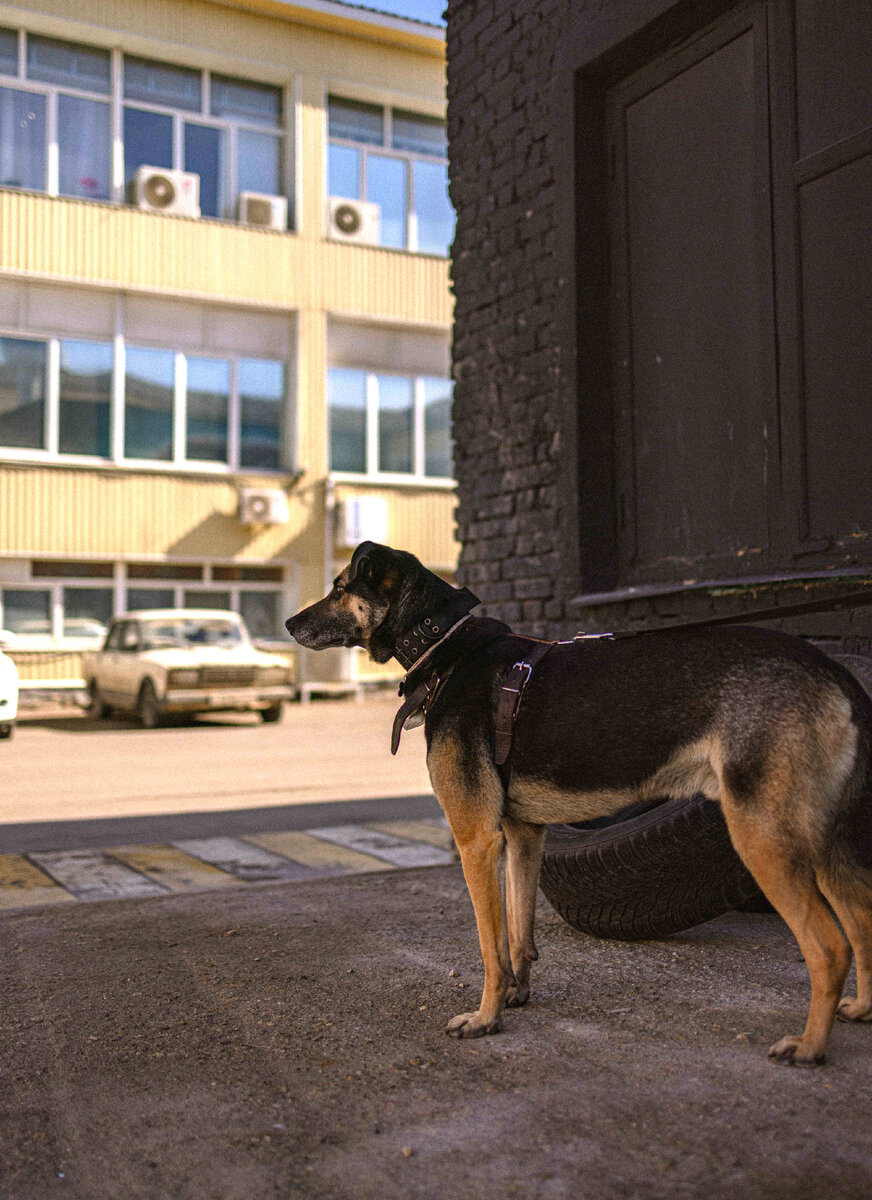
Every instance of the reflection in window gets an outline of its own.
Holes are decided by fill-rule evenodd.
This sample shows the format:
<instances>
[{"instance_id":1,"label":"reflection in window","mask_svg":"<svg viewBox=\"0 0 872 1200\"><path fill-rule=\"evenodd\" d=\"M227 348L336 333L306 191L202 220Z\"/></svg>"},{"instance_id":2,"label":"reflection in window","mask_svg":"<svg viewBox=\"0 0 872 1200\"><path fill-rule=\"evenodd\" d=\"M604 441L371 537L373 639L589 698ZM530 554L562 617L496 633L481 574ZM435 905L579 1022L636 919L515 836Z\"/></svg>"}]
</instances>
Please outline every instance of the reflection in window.
<instances>
[{"instance_id":1,"label":"reflection in window","mask_svg":"<svg viewBox=\"0 0 872 1200\"><path fill-rule=\"evenodd\" d=\"M392 114L392 131L391 146L397 150L443 158L447 157L447 134L445 122L440 119L394 110Z\"/></svg>"},{"instance_id":2,"label":"reflection in window","mask_svg":"<svg viewBox=\"0 0 872 1200\"><path fill-rule=\"evenodd\" d=\"M18 75L18 32L10 29L0 29L0 74Z\"/></svg>"},{"instance_id":3,"label":"reflection in window","mask_svg":"<svg viewBox=\"0 0 872 1200\"><path fill-rule=\"evenodd\" d=\"M336 138L376 145L384 145L384 110L379 106L330 97L328 105L328 134L331 139Z\"/></svg>"},{"instance_id":4,"label":"reflection in window","mask_svg":"<svg viewBox=\"0 0 872 1200\"><path fill-rule=\"evenodd\" d=\"M282 123L282 95L281 88L213 74L211 78L211 114L216 117L230 117L251 124L260 124L275 127Z\"/></svg>"},{"instance_id":5,"label":"reflection in window","mask_svg":"<svg viewBox=\"0 0 872 1200\"><path fill-rule=\"evenodd\" d=\"M407 244L408 167L404 160L370 153L367 160L367 199L379 205L381 213L381 244L393 248L405 248Z\"/></svg>"},{"instance_id":6,"label":"reflection in window","mask_svg":"<svg viewBox=\"0 0 872 1200\"><path fill-rule=\"evenodd\" d=\"M184 169L200 176L200 208L202 215L215 217L224 216L226 188L226 133L213 127L186 122L184 132Z\"/></svg>"},{"instance_id":7,"label":"reflection in window","mask_svg":"<svg viewBox=\"0 0 872 1200\"><path fill-rule=\"evenodd\" d=\"M110 452L110 420L113 349L110 343L63 340L60 344L59 424L59 451L63 453L93 455L108 457Z\"/></svg>"},{"instance_id":8,"label":"reflection in window","mask_svg":"<svg viewBox=\"0 0 872 1200\"><path fill-rule=\"evenodd\" d=\"M4 588L2 592L3 608L2 620L0 625L4 629L19 635L49 635L51 631L51 594L49 590L39 590Z\"/></svg>"},{"instance_id":9,"label":"reflection in window","mask_svg":"<svg viewBox=\"0 0 872 1200\"><path fill-rule=\"evenodd\" d=\"M377 377L378 395L379 439L378 470L384 472L412 473L413 468L412 444L414 400L412 379L398 376L380 375Z\"/></svg>"},{"instance_id":10,"label":"reflection in window","mask_svg":"<svg viewBox=\"0 0 872 1200\"><path fill-rule=\"evenodd\" d=\"M95 627L99 625L107 625L111 619L113 603L113 593L111 588L97 587L64 587L62 591L64 616L64 635L69 636L85 636L99 632Z\"/></svg>"},{"instance_id":11,"label":"reflection in window","mask_svg":"<svg viewBox=\"0 0 872 1200\"><path fill-rule=\"evenodd\" d=\"M277 136L256 131L240 129L237 136L238 171L237 192L249 191L276 195L282 192L280 173L280 142Z\"/></svg>"},{"instance_id":12,"label":"reflection in window","mask_svg":"<svg viewBox=\"0 0 872 1200\"><path fill-rule=\"evenodd\" d=\"M270 639L282 634L282 626L280 608L280 595L276 592L252 591L239 591L239 610L252 638Z\"/></svg>"},{"instance_id":13,"label":"reflection in window","mask_svg":"<svg viewBox=\"0 0 872 1200\"><path fill-rule=\"evenodd\" d=\"M360 199L360 169L361 157L360 152L351 147L331 144L328 151L328 189L331 196Z\"/></svg>"},{"instance_id":14,"label":"reflection in window","mask_svg":"<svg viewBox=\"0 0 872 1200\"><path fill-rule=\"evenodd\" d=\"M184 607L188 608L229 610L231 606L231 597L229 591L217 590L204 590L200 591L185 591L183 599Z\"/></svg>"},{"instance_id":15,"label":"reflection in window","mask_svg":"<svg viewBox=\"0 0 872 1200\"><path fill-rule=\"evenodd\" d=\"M126 611L173 608L176 603L173 588L135 588L127 588Z\"/></svg>"},{"instance_id":16,"label":"reflection in window","mask_svg":"<svg viewBox=\"0 0 872 1200\"><path fill-rule=\"evenodd\" d=\"M58 98L59 194L89 199L108 200L110 195L111 167L110 108L107 103L61 94Z\"/></svg>"},{"instance_id":17,"label":"reflection in window","mask_svg":"<svg viewBox=\"0 0 872 1200\"><path fill-rule=\"evenodd\" d=\"M201 111L201 71L140 58L124 56L124 97L169 107Z\"/></svg>"},{"instance_id":18,"label":"reflection in window","mask_svg":"<svg viewBox=\"0 0 872 1200\"><path fill-rule=\"evenodd\" d=\"M367 377L364 371L341 368L331 368L328 373L328 385L330 464L332 471L366 472L366 443Z\"/></svg>"},{"instance_id":19,"label":"reflection in window","mask_svg":"<svg viewBox=\"0 0 872 1200\"><path fill-rule=\"evenodd\" d=\"M285 377L283 364L279 361L243 359L238 363L238 382L240 402L240 466L275 469L281 466L282 454L282 433L284 422Z\"/></svg>"},{"instance_id":20,"label":"reflection in window","mask_svg":"<svg viewBox=\"0 0 872 1200\"><path fill-rule=\"evenodd\" d=\"M27 76L32 79L51 84L65 85L81 90L108 94L110 90L110 55L107 51L83 45L28 34L27 43Z\"/></svg>"},{"instance_id":21,"label":"reflection in window","mask_svg":"<svg viewBox=\"0 0 872 1200\"><path fill-rule=\"evenodd\" d=\"M0 87L0 186L42 191L46 186L46 99L43 95Z\"/></svg>"},{"instance_id":22,"label":"reflection in window","mask_svg":"<svg viewBox=\"0 0 872 1200\"><path fill-rule=\"evenodd\" d=\"M45 445L45 407L46 345L42 342L11 338L0 338L0 446L40 450Z\"/></svg>"},{"instance_id":23,"label":"reflection in window","mask_svg":"<svg viewBox=\"0 0 872 1200\"><path fill-rule=\"evenodd\" d=\"M170 351L140 348L128 346L126 352L125 387L125 457L170 461L173 456L173 435L174 365L175 355Z\"/></svg>"},{"instance_id":24,"label":"reflection in window","mask_svg":"<svg viewBox=\"0 0 872 1200\"><path fill-rule=\"evenodd\" d=\"M187 361L187 427L186 458L193 460L220 462L227 460L230 381L229 363L225 360L190 357Z\"/></svg>"},{"instance_id":25,"label":"reflection in window","mask_svg":"<svg viewBox=\"0 0 872 1200\"><path fill-rule=\"evenodd\" d=\"M423 392L425 436L425 475L450 478L453 474L453 463L451 433L452 381L445 379L426 377L421 380Z\"/></svg>"},{"instance_id":26,"label":"reflection in window","mask_svg":"<svg viewBox=\"0 0 872 1200\"><path fill-rule=\"evenodd\" d=\"M455 215L448 196L448 173L446 164L426 161L416 161L413 165L414 209L417 225L417 248L421 252L448 256L454 235Z\"/></svg>"}]
</instances>

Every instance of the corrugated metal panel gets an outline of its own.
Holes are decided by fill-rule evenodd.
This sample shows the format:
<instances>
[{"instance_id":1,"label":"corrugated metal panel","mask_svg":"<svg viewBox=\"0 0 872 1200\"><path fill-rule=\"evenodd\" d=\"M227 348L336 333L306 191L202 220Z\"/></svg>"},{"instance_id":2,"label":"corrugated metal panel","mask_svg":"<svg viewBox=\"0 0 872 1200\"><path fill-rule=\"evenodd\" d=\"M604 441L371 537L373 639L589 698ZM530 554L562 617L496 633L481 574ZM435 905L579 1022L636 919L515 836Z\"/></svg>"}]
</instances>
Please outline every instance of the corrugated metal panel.
<instances>
[{"instance_id":1,"label":"corrugated metal panel","mask_svg":"<svg viewBox=\"0 0 872 1200\"><path fill-rule=\"evenodd\" d=\"M150 214L132 208L8 191L0 193L0 270L31 277L90 283L284 309L318 309L385 320L418 322L448 328L453 317L446 260L241 227L234 224Z\"/></svg>"}]
</instances>

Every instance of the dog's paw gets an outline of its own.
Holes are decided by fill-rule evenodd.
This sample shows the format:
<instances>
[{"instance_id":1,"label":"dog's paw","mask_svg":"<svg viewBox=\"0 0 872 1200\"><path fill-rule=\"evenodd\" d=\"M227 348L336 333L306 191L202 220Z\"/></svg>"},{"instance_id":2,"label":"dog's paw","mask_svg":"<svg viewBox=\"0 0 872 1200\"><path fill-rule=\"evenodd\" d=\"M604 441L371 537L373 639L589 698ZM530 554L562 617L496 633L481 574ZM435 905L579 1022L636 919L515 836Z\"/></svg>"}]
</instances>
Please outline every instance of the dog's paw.
<instances>
[{"instance_id":1,"label":"dog's paw","mask_svg":"<svg viewBox=\"0 0 872 1200\"><path fill-rule=\"evenodd\" d=\"M872 1005L855 997L846 997L840 1001L836 1015L840 1020L852 1022L872 1022Z\"/></svg>"},{"instance_id":2,"label":"dog's paw","mask_svg":"<svg viewBox=\"0 0 872 1200\"><path fill-rule=\"evenodd\" d=\"M784 1037L772 1046L768 1053L768 1057L779 1064L808 1068L820 1066L825 1062L825 1054L818 1052L813 1052L804 1046L801 1037Z\"/></svg>"},{"instance_id":3,"label":"dog's paw","mask_svg":"<svg viewBox=\"0 0 872 1200\"><path fill-rule=\"evenodd\" d=\"M506 1007L520 1007L526 1004L529 998L530 992L529 986L523 985L509 987L507 995L506 1002Z\"/></svg>"},{"instance_id":4,"label":"dog's paw","mask_svg":"<svg viewBox=\"0 0 872 1200\"><path fill-rule=\"evenodd\" d=\"M449 1035L460 1038L471 1038L478 1037L499 1032L503 1026L499 1017L486 1020L477 1012L459 1014L451 1019L447 1026L446 1031Z\"/></svg>"}]
</instances>

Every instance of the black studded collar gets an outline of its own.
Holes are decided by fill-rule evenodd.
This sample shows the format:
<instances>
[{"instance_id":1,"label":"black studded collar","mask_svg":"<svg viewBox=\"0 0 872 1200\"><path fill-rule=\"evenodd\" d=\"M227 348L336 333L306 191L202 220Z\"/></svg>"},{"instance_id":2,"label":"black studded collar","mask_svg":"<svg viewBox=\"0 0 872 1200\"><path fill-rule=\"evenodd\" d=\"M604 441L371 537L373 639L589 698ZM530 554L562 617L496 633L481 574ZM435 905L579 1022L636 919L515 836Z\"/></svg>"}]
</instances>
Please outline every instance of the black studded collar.
<instances>
[{"instance_id":1,"label":"black studded collar","mask_svg":"<svg viewBox=\"0 0 872 1200\"><path fill-rule=\"evenodd\" d=\"M394 655L407 672L412 670L430 649L445 637L469 611L481 602L469 589L464 588L456 591L450 602L442 608L425 616L414 626L405 632L398 638L394 648Z\"/></svg>"}]
</instances>

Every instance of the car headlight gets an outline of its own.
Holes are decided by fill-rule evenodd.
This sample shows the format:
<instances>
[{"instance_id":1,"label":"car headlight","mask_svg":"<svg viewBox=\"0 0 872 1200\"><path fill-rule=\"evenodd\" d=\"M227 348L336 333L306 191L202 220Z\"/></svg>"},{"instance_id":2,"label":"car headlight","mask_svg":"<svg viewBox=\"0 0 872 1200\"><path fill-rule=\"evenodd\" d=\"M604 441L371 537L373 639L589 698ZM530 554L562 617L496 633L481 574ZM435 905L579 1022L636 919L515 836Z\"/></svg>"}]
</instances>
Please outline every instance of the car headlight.
<instances>
[{"instance_id":1,"label":"car headlight","mask_svg":"<svg viewBox=\"0 0 872 1200\"><path fill-rule=\"evenodd\" d=\"M167 688L197 687L200 681L200 672L198 668L177 668L169 671L167 678Z\"/></svg>"},{"instance_id":2,"label":"car headlight","mask_svg":"<svg viewBox=\"0 0 872 1200\"><path fill-rule=\"evenodd\" d=\"M258 684L268 686L283 685L289 682L290 676L289 668L284 666L271 666L259 668L258 673Z\"/></svg>"}]
</instances>

